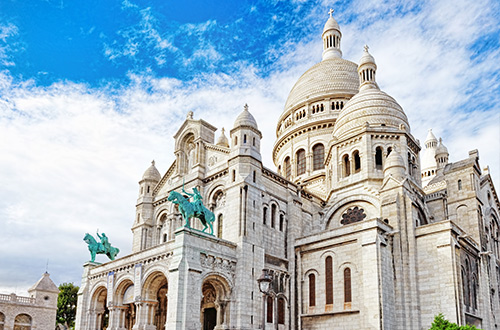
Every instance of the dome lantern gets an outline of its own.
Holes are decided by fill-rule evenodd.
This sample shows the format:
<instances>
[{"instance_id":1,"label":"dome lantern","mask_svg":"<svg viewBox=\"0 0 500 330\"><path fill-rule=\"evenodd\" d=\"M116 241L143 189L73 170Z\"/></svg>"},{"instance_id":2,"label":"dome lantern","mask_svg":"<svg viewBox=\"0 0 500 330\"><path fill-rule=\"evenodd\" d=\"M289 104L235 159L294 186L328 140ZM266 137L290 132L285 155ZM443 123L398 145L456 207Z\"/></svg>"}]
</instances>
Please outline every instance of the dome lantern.
<instances>
[{"instance_id":1,"label":"dome lantern","mask_svg":"<svg viewBox=\"0 0 500 330\"><path fill-rule=\"evenodd\" d=\"M342 58L342 53L340 47L341 37L342 35L337 21L333 18L332 13L335 11L331 8L329 12L330 17L325 24L322 35L323 45L323 52L322 59L325 60L333 58Z\"/></svg>"},{"instance_id":2,"label":"dome lantern","mask_svg":"<svg viewBox=\"0 0 500 330\"><path fill-rule=\"evenodd\" d=\"M378 86L376 82L375 77L377 67L375 63L374 57L368 51L369 48L366 44L364 47L364 53L359 62L358 71L360 83L360 90L374 88L378 89Z\"/></svg>"}]
</instances>

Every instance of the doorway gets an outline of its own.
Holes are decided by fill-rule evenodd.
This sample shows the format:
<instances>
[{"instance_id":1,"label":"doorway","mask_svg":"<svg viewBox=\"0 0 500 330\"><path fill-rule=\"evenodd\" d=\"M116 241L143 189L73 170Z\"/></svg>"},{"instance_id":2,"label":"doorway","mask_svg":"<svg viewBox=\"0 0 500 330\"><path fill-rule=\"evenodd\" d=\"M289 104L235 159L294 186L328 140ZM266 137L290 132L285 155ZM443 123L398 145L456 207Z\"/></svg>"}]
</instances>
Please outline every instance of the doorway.
<instances>
[{"instance_id":1,"label":"doorway","mask_svg":"<svg viewBox=\"0 0 500 330\"><path fill-rule=\"evenodd\" d=\"M205 308L204 311L204 319L203 330L212 330L215 328L216 324L217 317L217 313L216 309L212 307L213 308Z\"/></svg>"}]
</instances>

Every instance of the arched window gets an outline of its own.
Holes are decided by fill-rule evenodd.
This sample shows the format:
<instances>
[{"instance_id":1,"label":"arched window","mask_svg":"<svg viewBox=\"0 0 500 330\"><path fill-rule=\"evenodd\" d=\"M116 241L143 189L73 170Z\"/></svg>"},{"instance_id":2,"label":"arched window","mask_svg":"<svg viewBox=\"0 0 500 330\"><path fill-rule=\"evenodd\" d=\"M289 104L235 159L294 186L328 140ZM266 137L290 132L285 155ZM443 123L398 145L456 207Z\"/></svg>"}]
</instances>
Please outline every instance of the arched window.
<instances>
[{"instance_id":1,"label":"arched window","mask_svg":"<svg viewBox=\"0 0 500 330\"><path fill-rule=\"evenodd\" d=\"M291 168L290 161L290 157L286 157L284 163L283 168L284 166L284 171L285 177L286 179L290 179L291 175Z\"/></svg>"},{"instance_id":2,"label":"arched window","mask_svg":"<svg viewBox=\"0 0 500 330\"><path fill-rule=\"evenodd\" d=\"M353 154L354 164L354 172L356 173L360 171L361 169L361 162L359 154L359 151L355 150Z\"/></svg>"},{"instance_id":3,"label":"arched window","mask_svg":"<svg viewBox=\"0 0 500 330\"><path fill-rule=\"evenodd\" d=\"M217 230L217 237L222 238L223 228L223 215L221 214L220 213L218 217Z\"/></svg>"},{"instance_id":4,"label":"arched window","mask_svg":"<svg viewBox=\"0 0 500 330\"><path fill-rule=\"evenodd\" d=\"M344 177L346 177L350 175L350 162L349 157L348 155L344 155L343 160L343 167Z\"/></svg>"},{"instance_id":5,"label":"arched window","mask_svg":"<svg viewBox=\"0 0 500 330\"><path fill-rule=\"evenodd\" d=\"M31 330L32 321L32 317L30 315L26 314L20 314L15 317L14 326L14 330Z\"/></svg>"},{"instance_id":6,"label":"arched window","mask_svg":"<svg viewBox=\"0 0 500 330\"><path fill-rule=\"evenodd\" d=\"M302 150L297 151L296 156L297 159L296 160L297 175L301 175L305 173L306 169L306 165L305 150L301 149Z\"/></svg>"},{"instance_id":7,"label":"arched window","mask_svg":"<svg viewBox=\"0 0 500 330\"><path fill-rule=\"evenodd\" d=\"M285 324L285 300L283 297L279 297L281 298L278 298L278 324Z\"/></svg>"},{"instance_id":8,"label":"arched window","mask_svg":"<svg viewBox=\"0 0 500 330\"><path fill-rule=\"evenodd\" d=\"M284 223L284 215L282 214L280 214L279 225L279 230L282 231L283 231Z\"/></svg>"},{"instance_id":9,"label":"arched window","mask_svg":"<svg viewBox=\"0 0 500 330\"><path fill-rule=\"evenodd\" d=\"M267 296L267 318L266 318L267 323L273 323L273 297L271 296Z\"/></svg>"},{"instance_id":10,"label":"arched window","mask_svg":"<svg viewBox=\"0 0 500 330\"><path fill-rule=\"evenodd\" d=\"M315 306L315 275L313 274L309 274L309 306L311 307Z\"/></svg>"},{"instance_id":11,"label":"arched window","mask_svg":"<svg viewBox=\"0 0 500 330\"><path fill-rule=\"evenodd\" d=\"M477 280L475 274L472 276L471 291L471 297L472 307L475 309L477 309Z\"/></svg>"},{"instance_id":12,"label":"arched window","mask_svg":"<svg viewBox=\"0 0 500 330\"><path fill-rule=\"evenodd\" d=\"M377 147L376 149L375 158L375 163L376 169L382 169L383 166L382 161L383 157L382 156L382 149L381 147Z\"/></svg>"},{"instance_id":13,"label":"arched window","mask_svg":"<svg viewBox=\"0 0 500 330\"><path fill-rule=\"evenodd\" d=\"M458 190L462 190L462 180L458 180L457 186L458 184Z\"/></svg>"},{"instance_id":14,"label":"arched window","mask_svg":"<svg viewBox=\"0 0 500 330\"><path fill-rule=\"evenodd\" d=\"M277 205L273 204L271 206L271 228L274 228L275 227L276 211L276 206Z\"/></svg>"},{"instance_id":15,"label":"arched window","mask_svg":"<svg viewBox=\"0 0 500 330\"><path fill-rule=\"evenodd\" d=\"M263 224L266 225L267 223L267 213L268 209L269 208L265 207L263 209Z\"/></svg>"},{"instance_id":16,"label":"arched window","mask_svg":"<svg viewBox=\"0 0 500 330\"><path fill-rule=\"evenodd\" d=\"M350 307L350 305L352 301L351 282L351 272L350 268L345 268L344 271L344 308Z\"/></svg>"},{"instance_id":17,"label":"arched window","mask_svg":"<svg viewBox=\"0 0 500 330\"><path fill-rule=\"evenodd\" d=\"M238 138L236 135L234 139L234 144L235 146L238 145Z\"/></svg>"},{"instance_id":18,"label":"arched window","mask_svg":"<svg viewBox=\"0 0 500 330\"><path fill-rule=\"evenodd\" d=\"M313 170L319 170L324 168L324 146L321 144L317 144L312 148L313 154Z\"/></svg>"},{"instance_id":19,"label":"arched window","mask_svg":"<svg viewBox=\"0 0 500 330\"><path fill-rule=\"evenodd\" d=\"M247 136L248 135L244 134L243 139L243 143L246 144L247 142Z\"/></svg>"},{"instance_id":20,"label":"arched window","mask_svg":"<svg viewBox=\"0 0 500 330\"><path fill-rule=\"evenodd\" d=\"M325 259L325 282L326 300L326 305L333 304L333 271L332 258L333 257L329 256Z\"/></svg>"},{"instance_id":21,"label":"arched window","mask_svg":"<svg viewBox=\"0 0 500 330\"><path fill-rule=\"evenodd\" d=\"M468 294L468 286L466 272L463 266L462 267L461 271L462 279L462 291L464 302L464 303L467 307L469 305Z\"/></svg>"}]
</instances>

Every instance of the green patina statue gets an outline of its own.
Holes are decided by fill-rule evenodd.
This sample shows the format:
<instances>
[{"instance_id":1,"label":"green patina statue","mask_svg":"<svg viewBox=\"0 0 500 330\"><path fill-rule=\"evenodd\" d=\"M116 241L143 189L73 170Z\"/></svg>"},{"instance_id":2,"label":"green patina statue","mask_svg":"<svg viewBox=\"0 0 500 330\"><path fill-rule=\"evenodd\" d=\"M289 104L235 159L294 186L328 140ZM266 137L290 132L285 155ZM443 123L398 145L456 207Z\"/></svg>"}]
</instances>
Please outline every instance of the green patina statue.
<instances>
[{"instance_id":1,"label":"green patina statue","mask_svg":"<svg viewBox=\"0 0 500 330\"><path fill-rule=\"evenodd\" d=\"M168 197L168 200L178 205L182 216L185 222L184 227L190 228L189 218L198 218L205 227L201 230L204 232L209 228L209 234L213 235L213 224L215 217L213 213L204 206L202 201L202 197L200 193L197 188L193 188L193 193L189 193L184 190L184 184L182 190L187 196L181 194L175 191L171 191ZM193 198L193 202L189 202L189 197Z\"/></svg>"},{"instance_id":2,"label":"green patina statue","mask_svg":"<svg viewBox=\"0 0 500 330\"><path fill-rule=\"evenodd\" d=\"M105 254L111 259L109 260L114 260L119 253L119 249L111 246L109 242L108 238L105 233L100 234L98 232L97 235L102 242L97 242L91 234L86 233L83 240L88 244L88 248L91 254L91 261L94 262L95 260L96 254Z\"/></svg>"}]
</instances>

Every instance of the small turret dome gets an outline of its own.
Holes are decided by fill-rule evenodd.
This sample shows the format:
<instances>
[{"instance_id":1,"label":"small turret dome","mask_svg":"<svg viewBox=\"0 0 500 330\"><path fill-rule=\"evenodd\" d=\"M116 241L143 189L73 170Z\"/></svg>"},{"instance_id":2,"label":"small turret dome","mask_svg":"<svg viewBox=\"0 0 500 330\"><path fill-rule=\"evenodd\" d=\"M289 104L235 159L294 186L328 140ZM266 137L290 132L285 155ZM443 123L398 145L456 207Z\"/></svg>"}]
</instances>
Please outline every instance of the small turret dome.
<instances>
[{"instance_id":1,"label":"small turret dome","mask_svg":"<svg viewBox=\"0 0 500 330\"><path fill-rule=\"evenodd\" d=\"M359 62L359 67L364 66L362 65L368 64L375 65L376 68L376 65L374 57L369 53L367 44L364 47L364 52Z\"/></svg>"},{"instance_id":2,"label":"small turret dome","mask_svg":"<svg viewBox=\"0 0 500 330\"><path fill-rule=\"evenodd\" d=\"M327 21L324 26L323 33L330 30L336 30L340 32L340 28L338 22L332 17L334 16L330 16L328 20Z\"/></svg>"},{"instance_id":3,"label":"small turret dome","mask_svg":"<svg viewBox=\"0 0 500 330\"><path fill-rule=\"evenodd\" d=\"M442 138L440 138L439 141L439 143L436 149L436 156L444 155L448 156L448 150L444 145L442 142Z\"/></svg>"},{"instance_id":4,"label":"small turret dome","mask_svg":"<svg viewBox=\"0 0 500 330\"><path fill-rule=\"evenodd\" d=\"M384 176L392 176L399 179L403 178L405 174L405 166L403 158L401 156L397 150L396 147L393 147L391 152L387 158L386 159L384 169Z\"/></svg>"},{"instance_id":5,"label":"small turret dome","mask_svg":"<svg viewBox=\"0 0 500 330\"><path fill-rule=\"evenodd\" d=\"M142 179L144 180L149 179L147 180L152 180L158 182L161 180L161 175L155 166L155 162L154 159L151 163L151 166L145 171L143 176Z\"/></svg>"},{"instance_id":6,"label":"small turret dome","mask_svg":"<svg viewBox=\"0 0 500 330\"><path fill-rule=\"evenodd\" d=\"M255 119L252 115L248 110L248 106L249 105L245 104L244 109L238 116L235 121L234 124L234 128L241 126L247 126L252 127L256 129L258 129L257 123Z\"/></svg>"},{"instance_id":7,"label":"small turret dome","mask_svg":"<svg viewBox=\"0 0 500 330\"><path fill-rule=\"evenodd\" d=\"M225 131L222 127L221 134L218 139L216 143L216 145L228 148L229 147L229 143L227 137L225 135Z\"/></svg>"}]
</instances>

